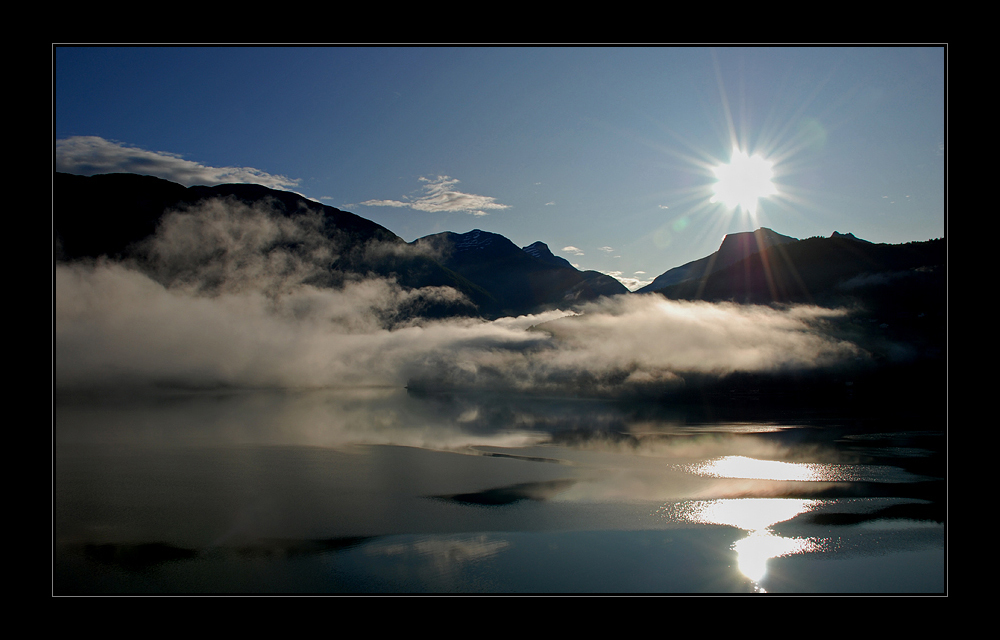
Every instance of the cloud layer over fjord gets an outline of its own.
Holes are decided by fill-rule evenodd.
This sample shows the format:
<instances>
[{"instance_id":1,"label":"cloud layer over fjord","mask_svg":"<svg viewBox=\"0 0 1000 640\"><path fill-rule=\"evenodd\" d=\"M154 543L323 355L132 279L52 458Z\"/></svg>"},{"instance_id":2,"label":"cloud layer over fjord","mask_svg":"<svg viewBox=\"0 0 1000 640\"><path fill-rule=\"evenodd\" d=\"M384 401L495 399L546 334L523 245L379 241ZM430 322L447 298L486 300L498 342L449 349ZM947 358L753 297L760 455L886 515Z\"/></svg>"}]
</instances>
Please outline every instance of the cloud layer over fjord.
<instances>
[{"instance_id":1,"label":"cloud layer over fjord","mask_svg":"<svg viewBox=\"0 0 1000 640\"><path fill-rule=\"evenodd\" d=\"M459 387L608 392L618 388L679 383L687 373L713 374L822 366L858 355L857 347L825 336L815 328L833 311L805 306L783 309L669 301L657 296L621 296L589 304L575 311L554 311L538 316L495 319L410 320L407 312L426 301L459 299L459 294L447 287L407 290L385 278L350 276L331 282L327 267L343 248L323 237L315 217L281 218L261 208L216 201L169 216L146 246L143 259L132 263L108 261L56 265L56 384L60 387L142 384L193 386L312 387L381 385L402 386L412 379L434 380Z\"/></svg>"}]
</instances>

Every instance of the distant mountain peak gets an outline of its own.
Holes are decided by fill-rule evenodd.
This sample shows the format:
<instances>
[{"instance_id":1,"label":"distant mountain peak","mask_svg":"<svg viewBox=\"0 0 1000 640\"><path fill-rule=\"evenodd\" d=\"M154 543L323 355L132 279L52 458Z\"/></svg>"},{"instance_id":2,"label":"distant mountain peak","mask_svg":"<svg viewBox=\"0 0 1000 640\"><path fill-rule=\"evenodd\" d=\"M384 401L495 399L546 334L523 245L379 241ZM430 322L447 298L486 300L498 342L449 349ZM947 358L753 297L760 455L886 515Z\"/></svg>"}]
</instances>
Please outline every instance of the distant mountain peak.
<instances>
[{"instance_id":1,"label":"distant mountain peak","mask_svg":"<svg viewBox=\"0 0 1000 640\"><path fill-rule=\"evenodd\" d=\"M533 257L546 263L556 266L575 269L569 261L564 258L554 255L549 248L547 244L541 241L537 241L521 249L525 252Z\"/></svg>"},{"instance_id":2,"label":"distant mountain peak","mask_svg":"<svg viewBox=\"0 0 1000 640\"><path fill-rule=\"evenodd\" d=\"M725 248L727 244L731 245L739 243L747 243L754 240L759 248L763 244L769 246L797 240L797 238L783 235L765 227L761 227L754 231L738 232L727 234L724 238L720 247L720 251Z\"/></svg>"},{"instance_id":3,"label":"distant mountain peak","mask_svg":"<svg viewBox=\"0 0 1000 640\"><path fill-rule=\"evenodd\" d=\"M773 246L797 241L797 238L782 235L764 226L754 231L731 233L726 235L718 251L716 266L720 267L740 261L755 253L758 253Z\"/></svg>"},{"instance_id":4,"label":"distant mountain peak","mask_svg":"<svg viewBox=\"0 0 1000 640\"><path fill-rule=\"evenodd\" d=\"M777 233L768 228L762 227L754 231L730 233L724 237L719 249L711 255L671 269L654 279L652 283L640 289L640 293L654 291L693 278L702 278L773 246L797 241L797 239Z\"/></svg>"},{"instance_id":5,"label":"distant mountain peak","mask_svg":"<svg viewBox=\"0 0 1000 640\"><path fill-rule=\"evenodd\" d=\"M540 257L550 255L552 255L550 250L547 244L541 241L537 241L521 249L535 257Z\"/></svg>"},{"instance_id":6,"label":"distant mountain peak","mask_svg":"<svg viewBox=\"0 0 1000 640\"><path fill-rule=\"evenodd\" d=\"M481 249L492 244L495 238L499 237L498 234L483 231L479 229L475 229L471 231L463 234L456 234L454 238L454 250L458 252L477 249Z\"/></svg>"},{"instance_id":7,"label":"distant mountain peak","mask_svg":"<svg viewBox=\"0 0 1000 640\"><path fill-rule=\"evenodd\" d=\"M834 231L830 237L833 238L837 238L851 240L864 243L871 244L871 242L857 237L853 235L853 233L849 232L845 234L842 234L836 231Z\"/></svg>"}]
</instances>

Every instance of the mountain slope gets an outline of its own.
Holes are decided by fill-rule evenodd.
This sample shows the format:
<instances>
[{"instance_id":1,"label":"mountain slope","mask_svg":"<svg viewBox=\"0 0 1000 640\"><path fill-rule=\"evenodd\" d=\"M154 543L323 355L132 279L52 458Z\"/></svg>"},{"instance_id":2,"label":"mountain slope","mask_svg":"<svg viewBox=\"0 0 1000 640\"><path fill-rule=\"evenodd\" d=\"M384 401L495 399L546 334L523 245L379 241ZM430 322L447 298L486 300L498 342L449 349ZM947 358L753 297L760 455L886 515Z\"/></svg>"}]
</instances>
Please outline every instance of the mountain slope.
<instances>
[{"instance_id":1,"label":"mountain slope","mask_svg":"<svg viewBox=\"0 0 1000 640\"><path fill-rule=\"evenodd\" d=\"M564 258L556 256L551 252L548 246L543 242L537 241L521 249L533 257L542 261L559 267L570 268L574 268L570 262Z\"/></svg>"},{"instance_id":2,"label":"mountain slope","mask_svg":"<svg viewBox=\"0 0 1000 640\"><path fill-rule=\"evenodd\" d=\"M413 252L407 243L387 229L360 216L315 202L297 194L252 184L184 187L159 178L130 174L110 174L89 176L55 173L53 187L53 220L57 260L69 260L107 256L114 259L129 258L149 266L149 240L164 222L166 214L173 211L185 212L213 201L257 207L273 215L299 220L317 213L320 217L318 230L324 238L330 256L322 277L311 280L315 285L336 286L348 275L364 277L372 275L394 279L405 288L452 287L465 295L480 312L488 315L497 312L497 302L489 293L425 255ZM421 310L421 315L439 316L474 312L466 303L455 303ZM305 249L295 240L279 240L281 249L301 255ZM177 275L175 269L166 274L161 269L154 274L161 280Z\"/></svg>"},{"instance_id":3,"label":"mountain slope","mask_svg":"<svg viewBox=\"0 0 1000 640\"><path fill-rule=\"evenodd\" d=\"M716 252L706 257L669 270L656 278L648 285L638 290L638 293L646 293L662 289L668 286L691 279L704 277L770 247L795 241L798 239L779 234L767 228L762 227L752 232L744 232L728 234Z\"/></svg>"},{"instance_id":4,"label":"mountain slope","mask_svg":"<svg viewBox=\"0 0 1000 640\"><path fill-rule=\"evenodd\" d=\"M558 258L547 259L545 252L551 257L543 242L530 245L540 257L519 248L504 236L476 229L464 234L445 232L418 239L413 244L422 250L429 251L445 266L492 293L499 302L505 314L523 314L555 306L594 299L603 295L615 295L628 292L624 285L609 276L592 271L582 272L570 266L562 266Z\"/></svg>"},{"instance_id":5,"label":"mountain slope","mask_svg":"<svg viewBox=\"0 0 1000 640\"><path fill-rule=\"evenodd\" d=\"M837 233L831 238L811 238L770 248L700 280L687 281L666 288L658 292L673 299L731 300L740 303L808 303L842 311L824 321L823 332L860 347L862 356L845 380L851 381L858 397L866 395L873 408L893 396L931 414L942 409L942 393L947 383L948 319L947 245L944 239L893 245L875 244ZM814 381L802 389L811 392L819 389L819 382ZM777 389L786 381L778 379Z\"/></svg>"},{"instance_id":6,"label":"mountain slope","mask_svg":"<svg viewBox=\"0 0 1000 640\"><path fill-rule=\"evenodd\" d=\"M854 295L859 288L850 283L866 276L873 279L880 275L884 278L918 269L928 271L945 266L945 245L943 239L895 245L875 244L837 234L829 238L818 237L775 246L715 271L702 278L684 281L661 289L660 293L672 299L701 299L711 301L730 300L741 303L767 304L773 302L800 302L838 304L841 300Z\"/></svg>"},{"instance_id":7,"label":"mountain slope","mask_svg":"<svg viewBox=\"0 0 1000 640\"><path fill-rule=\"evenodd\" d=\"M198 186L187 188L160 178L131 174L107 174L90 176L56 173L54 177L54 217L55 233L63 257L69 258L124 255L139 241L153 234L166 211L190 206L214 198L231 198L248 205L268 201L273 209L289 217L310 210L322 211L325 232L331 235L337 231L350 234L353 241L362 243L373 240L396 243L404 242L386 228L354 214L321 204L294 193L276 190L253 184L225 184L212 187Z\"/></svg>"},{"instance_id":8,"label":"mountain slope","mask_svg":"<svg viewBox=\"0 0 1000 640\"><path fill-rule=\"evenodd\" d=\"M231 260L233 242L240 243L261 230L235 229L232 218L221 221L208 217L191 224L185 233L199 242L172 254L172 261L165 266L153 238L159 238L167 221L220 202L230 217L252 211L289 220L308 229L313 238L305 243L298 234L278 234L257 248L270 258L314 263L324 255L326 262L305 282L319 286L340 286L348 278L382 277L393 279L405 288L450 287L463 294L468 303L458 299L413 311L423 316L478 315L489 318L512 314L524 314L561 305L629 292L618 280L597 272L580 272L563 259L553 256L544 243L538 242L523 250L501 235L478 230L465 234L444 233L407 243L384 227L360 216L312 201L300 195L252 184L184 187L155 177L127 174L85 176L57 173L54 177L53 219L56 260L105 257L130 260L165 285L200 276L211 261L228 260L226 268L243 273L238 257ZM216 239L213 247L201 242L198 234ZM235 236L214 238L221 231ZM314 231L322 236L317 242Z\"/></svg>"}]
</instances>

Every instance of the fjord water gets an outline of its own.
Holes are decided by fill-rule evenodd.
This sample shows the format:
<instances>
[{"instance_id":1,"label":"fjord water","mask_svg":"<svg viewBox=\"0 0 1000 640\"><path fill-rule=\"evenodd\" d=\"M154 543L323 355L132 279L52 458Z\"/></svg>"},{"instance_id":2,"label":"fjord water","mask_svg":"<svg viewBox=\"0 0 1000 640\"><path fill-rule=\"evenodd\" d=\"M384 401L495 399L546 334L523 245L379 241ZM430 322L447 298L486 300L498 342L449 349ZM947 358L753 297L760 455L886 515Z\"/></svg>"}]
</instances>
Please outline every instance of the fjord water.
<instances>
[{"instance_id":1,"label":"fjord water","mask_svg":"<svg viewBox=\"0 0 1000 640\"><path fill-rule=\"evenodd\" d=\"M415 394L399 389L295 391L161 392L120 397L60 395L56 406L54 468L54 593L945 593L944 424L835 415L828 411L775 411L750 407L672 407L665 404L479 394Z\"/></svg>"}]
</instances>

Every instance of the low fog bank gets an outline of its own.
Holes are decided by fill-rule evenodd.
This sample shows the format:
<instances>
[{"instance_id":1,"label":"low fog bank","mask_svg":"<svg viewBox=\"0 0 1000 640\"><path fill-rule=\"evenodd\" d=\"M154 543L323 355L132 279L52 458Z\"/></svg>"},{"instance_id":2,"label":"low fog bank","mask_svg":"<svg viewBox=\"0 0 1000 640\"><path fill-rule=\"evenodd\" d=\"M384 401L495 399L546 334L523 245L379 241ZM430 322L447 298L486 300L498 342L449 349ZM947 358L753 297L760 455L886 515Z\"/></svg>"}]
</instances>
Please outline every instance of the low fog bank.
<instances>
[{"instance_id":1,"label":"low fog bank","mask_svg":"<svg viewBox=\"0 0 1000 640\"><path fill-rule=\"evenodd\" d=\"M685 373L720 375L740 371L763 371L821 367L862 356L855 345L824 336L814 326L833 312L817 308L770 309L667 301L655 297L615 298L584 306L580 312L553 311L542 315L484 321L472 318L412 321L386 329L384 320L415 301L454 294L453 290L406 290L390 280L376 278L346 282L336 289L300 284L279 293L245 286L209 295L189 286L167 287L127 264L99 260L96 264L59 264L56 268L56 381L58 387L135 384L199 387L227 386L274 387L399 386L418 379L440 386L555 391L586 387L598 392L627 387L683 384Z\"/></svg>"},{"instance_id":2,"label":"low fog bank","mask_svg":"<svg viewBox=\"0 0 1000 640\"><path fill-rule=\"evenodd\" d=\"M216 201L168 215L132 259L58 262L55 268L55 378L57 389L134 386L315 388L375 386L484 389L604 395L682 389L693 381L717 380L729 376L803 372L863 366L870 354L832 329L848 312L804 305L778 308L717 303L671 301L656 295L624 295L538 315L486 320L475 317L426 318L422 308L473 308L471 303L450 286L407 288L391 278L337 270L337 264L348 259L355 265L413 249L381 243L353 247L323 234L318 216L279 217L261 208Z\"/></svg>"}]
</instances>

